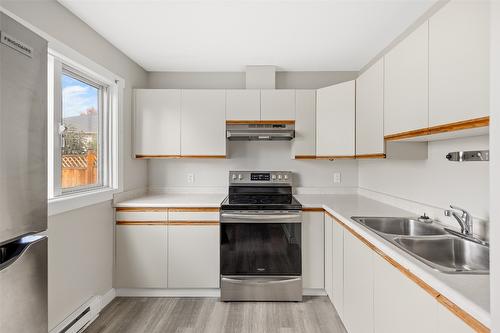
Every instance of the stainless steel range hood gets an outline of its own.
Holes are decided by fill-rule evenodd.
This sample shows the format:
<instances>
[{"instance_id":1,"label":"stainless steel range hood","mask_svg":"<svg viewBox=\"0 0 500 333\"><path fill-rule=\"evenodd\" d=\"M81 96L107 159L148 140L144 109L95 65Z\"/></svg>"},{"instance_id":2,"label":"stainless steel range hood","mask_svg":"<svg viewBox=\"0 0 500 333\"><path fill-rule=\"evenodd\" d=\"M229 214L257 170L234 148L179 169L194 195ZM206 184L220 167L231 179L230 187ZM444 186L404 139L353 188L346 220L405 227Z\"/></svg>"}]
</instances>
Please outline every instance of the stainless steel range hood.
<instances>
[{"instance_id":1,"label":"stainless steel range hood","mask_svg":"<svg viewBox=\"0 0 500 333\"><path fill-rule=\"evenodd\" d=\"M269 124L253 124L226 124L227 139L233 141L291 141L295 136L294 124L277 123Z\"/></svg>"}]
</instances>

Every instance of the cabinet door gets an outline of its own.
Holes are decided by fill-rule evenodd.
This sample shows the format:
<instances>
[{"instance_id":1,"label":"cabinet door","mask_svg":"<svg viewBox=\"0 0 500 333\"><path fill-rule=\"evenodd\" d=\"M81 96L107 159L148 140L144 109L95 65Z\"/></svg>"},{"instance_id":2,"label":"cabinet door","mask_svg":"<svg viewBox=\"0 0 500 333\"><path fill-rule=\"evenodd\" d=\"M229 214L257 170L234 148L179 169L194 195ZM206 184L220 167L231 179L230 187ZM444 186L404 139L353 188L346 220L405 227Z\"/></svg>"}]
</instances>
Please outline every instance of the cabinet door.
<instances>
[{"instance_id":1,"label":"cabinet door","mask_svg":"<svg viewBox=\"0 0 500 333\"><path fill-rule=\"evenodd\" d=\"M135 113L134 142L136 155L180 155L181 123L181 90L153 89L134 89Z\"/></svg>"},{"instance_id":2,"label":"cabinet door","mask_svg":"<svg viewBox=\"0 0 500 333\"><path fill-rule=\"evenodd\" d=\"M187 156L224 156L226 152L225 121L225 90L182 90L181 134L181 154Z\"/></svg>"},{"instance_id":3,"label":"cabinet door","mask_svg":"<svg viewBox=\"0 0 500 333\"><path fill-rule=\"evenodd\" d=\"M324 212L304 212L303 216L302 231L302 266L303 288L316 289L324 289Z\"/></svg>"},{"instance_id":4,"label":"cabinet door","mask_svg":"<svg viewBox=\"0 0 500 333\"><path fill-rule=\"evenodd\" d=\"M295 103L296 107L295 116L295 137L292 144L293 157L302 156L316 156L316 90L296 90Z\"/></svg>"},{"instance_id":5,"label":"cabinet door","mask_svg":"<svg viewBox=\"0 0 500 333\"><path fill-rule=\"evenodd\" d=\"M336 156L338 157L355 156L355 81L349 81L343 83L323 88L317 90L316 136L317 156Z\"/></svg>"},{"instance_id":6,"label":"cabinet door","mask_svg":"<svg viewBox=\"0 0 500 333\"><path fill-rule=\"evenodd\" d=\"M195 223L187 224L171 225L168 226L168 288L219 288L219 225L203 225Z\"/></svg>"},{"instance_id":7,"label":"cabinet door","mask_svg":"<svg viewBox=\"0 0 500 333\"><path fill-rule=\"evenodd\" d=\"M434 298L420 287L403 274L379 255L374 255L374 333L396 333L405 332L409 333L436 332L436 302Z\"/></svg>"},{"instance_id":8,"label":"cabinet door","mask_svg":"<svg viewBox=\"0 0 500 333\"><path fill-rule=\"evenodd\" d=\"M226 120L260 120L260 90L256 89L235 89L233 90L226 90Z\"/></svg>"},{"instance_id":9,"label":"cabinet door","mask_svg":"<svg viewBox=\"0 0 500 333\"><path fill-rule=\"evenodd\" d=\"M364 333L373 332L373 254L372 250L363 243L348 232L344 232L344 296L343 319L346 328L349 333Z\"/></svg>"},{"instance_id":10,"label":"cabinet door","mask_svg":"<svg viewBox=\"0 0 500 333\"><path fill-rule=\"evenodd\" d=\"M404 132L428 127L428 23L426 22L403 40L385 56L385 66L384 97L385 101L384 120L384 131L386 135Z\"/></svg>"},{"instance_id":11,"label":"cabinet door","mask_svg":"<svg viewBox=\"0 0 500 333\"><path fill-rule=\"evenodd\" d=\"M344 228L337 222L333 220L333 225L332 268L332 301L341 319L343 318L344 289L344 257L344 243L343 238Z\"/></svg>"},{"instance_id":12,"label":"cabinet door","mask_svg":"<svg viewBox=\"0 0 500 333\"><path fill-rule=\"evenodd\" d=\"M379 154L384 154L384 102L383 97L384 79L384 60L381 59L371 67L358 78L356 82L356 155Z\"/></svg>"},{"instance_id":13,"label":"cabinet door","mask_svg":"<svg viewBox=\"0 0 500 333\"><path fill-rule=\"evenodd\" d=\"M476 331L473 329L442 305L437 302L437 328L436 333L471 333Z\"/></svg>"},{"instance_id":14,"label":"cabinet door","mask_svg":"<svg viewBox=\"0 0 500 333\"><path fill-rule=\"evenodd\" d=\"M325 214L324 223L324 245L325 243L324 252L325 250L324 259L324 264L325 274L324 272L325 280L325 290L331 301L332 300L333 292L333 260L332 256L333 252L333 220L329 215Z\"/></svg>"},{"instance_id":15,"label":"cabinet door","mask_svg":"<svg viewBox=\"0 0 500 333\"><path fill-rule=\"evenodd\" d=\"M115 279L117 287L126 288L167 288L167 225L138 225L117 225L115 230L116 244L116 274Z\"/></svg>"},{"instance_id":16,"label":"cabinet door","mask_svg":"<svg viewBox=\"0 0 500 333\"><path fill-rule=\"evenodd\" d=\"M489 116L489 1L451 1L429 19L429 58L430 66L429 70L430 98L429 122L431 126L439 125L482 117Z\"/></svg>"},{"instance_id":17,"label":"cabinet door","mask_svg":"<svg viewBox=\"0 0 500 333\"><path fill-rule=\"evenodd\" d=\"M291 89L271 89L269 90L261 90L261 120L295 120L295 90Z\"/></svg>"}]
</instances>

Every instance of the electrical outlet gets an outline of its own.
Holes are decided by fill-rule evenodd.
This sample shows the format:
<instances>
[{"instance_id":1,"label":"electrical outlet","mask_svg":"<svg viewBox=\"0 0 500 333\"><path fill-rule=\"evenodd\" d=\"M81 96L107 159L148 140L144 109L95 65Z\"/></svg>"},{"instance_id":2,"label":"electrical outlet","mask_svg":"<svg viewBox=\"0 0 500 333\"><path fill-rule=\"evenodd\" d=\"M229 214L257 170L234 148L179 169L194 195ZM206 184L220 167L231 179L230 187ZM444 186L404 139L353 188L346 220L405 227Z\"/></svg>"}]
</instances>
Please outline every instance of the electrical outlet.
<instances>
[{"instance_id":1,"label":"electrical outlet","mask_svg":"<svg viewBox=\"0 0 500 333\"><path fill-rule=\"evenodd\" d=\"M339 172L335 172L333 176L333 180L334 184L340 184L341 182L341 173Z\"/></svg>"},{"instance_id":2,"label":"electrical outlet","mask_svg":"<svg viewBox=\"0 0 500 333\"><path fill-rule=\"evenodd\" d=\"M195 180L194 174L192 173L188 173L187 176L187 183L189 184L193 184Z\"/></svg>"}]
</instances>

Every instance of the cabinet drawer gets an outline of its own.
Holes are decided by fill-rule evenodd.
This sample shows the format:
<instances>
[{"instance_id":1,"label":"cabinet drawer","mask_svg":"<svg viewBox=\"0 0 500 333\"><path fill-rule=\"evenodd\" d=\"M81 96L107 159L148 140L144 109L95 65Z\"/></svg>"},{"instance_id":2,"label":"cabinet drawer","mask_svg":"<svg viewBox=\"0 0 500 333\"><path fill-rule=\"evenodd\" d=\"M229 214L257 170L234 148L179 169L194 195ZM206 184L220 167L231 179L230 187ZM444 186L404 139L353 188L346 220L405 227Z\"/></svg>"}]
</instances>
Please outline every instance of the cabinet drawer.
<instances>
[{"instance_id":1,"label":"cabinet drawer","mask_svg":"<svg viewBox=\"0 0 500 333\"><path fill-rule=\"evenodd\" d=\"M142 222L167 222L167 209L156 209L148 210L146 209L142 210L138 209L130 210L121 210L117 209L115 216L115 220L118 222L135 222L133 221Z\"/></svg>"},{"instance_id":2,"label":"cabinet drawer","mask_svg":"<svg viewBox=\"0 0 500 333\"><path fill-rule=\"evenodd\" d=\"M168 214L168 221L171 222L219 222L219 212L218 208L202 208L194 210L176 209L169 209Z\"/></svg>"}]
</instances>

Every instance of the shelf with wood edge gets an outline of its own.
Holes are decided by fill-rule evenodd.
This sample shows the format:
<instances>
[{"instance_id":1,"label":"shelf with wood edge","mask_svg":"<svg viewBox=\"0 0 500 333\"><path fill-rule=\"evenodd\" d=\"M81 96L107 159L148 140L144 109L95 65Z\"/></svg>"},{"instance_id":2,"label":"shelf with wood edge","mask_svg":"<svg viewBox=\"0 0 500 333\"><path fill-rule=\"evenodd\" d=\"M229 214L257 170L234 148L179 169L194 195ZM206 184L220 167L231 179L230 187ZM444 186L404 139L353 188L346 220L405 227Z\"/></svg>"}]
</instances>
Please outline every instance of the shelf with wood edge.
<instances>
[{"instance_id":1,"label":"shelf with wood edge","mask_svg":"<svg viewBox=\"0 0 500 333\"><path fill-rule=\"evenodd\" d=\"M339 220L329 212L325 211L325 213L349 232L390 264L428 293L440 303L474 330L483 333L490 332L490 329L451 301L448 298L437 291L420 278L407 269L386 254L351 228Z\"/></svg>"},{"instance_id":2,"label":"shelf with wood edge","mask_svg":"<svg viewBox=\"0 0 500 333\"><path fill-rule=\"evenodd\" d=\"M207 159L224 159L228 156L224 155L144 155L136 154L135 157L137 159L185 159L187 158L192 159L196 158Z\"/></svg>"},{"instance_id":3,"label":"shelf with wood edge","mask_svg":"<svg viewBox=\"0 0 500 333\"><path fill-rule=\"evenodd\" d=\"M226 124L238 125L241 124L252 124L269 125L282 124L293 125L295 124L295 120L226 120Z\"/></svg>"},{"instance_id":4,"label":"shelf with wood edge","mask_svg":"<svg viewBox=\"0 0 500 333\"><path fill-rule=\"evenodd\" d=\"M305 155L296 155L295 154L294 159L301 160L325 160L346 159L382 159L386 158L386 154L382 153L378 153L376 154L366 154L347 156L327 156Z\"/></svg>"},{"instance_id":5,"label":"shelf with wood edge","mask_svg":"<svg viewBox=\"0 0 500 333\"><path fill-rule=\"evenodd\" d=\"M386 154L382 153L378 154L365 154L355 155L355 158L358 159L384 159L386 158Z\"/></svg>"},{"instance_id":6,"label":"shelf with wood edge","mask_svg":"<svg viewBox=\"0 0 500 333\"><path fill-rule=\"evenodd\" d=\"M411 138L431 135L464 130L490 126L489 125L489 116L484 117L467 120L425 128L392 134L384 136L384 140L389 141L394 141Z\"/></svg>"}]
</instances>

